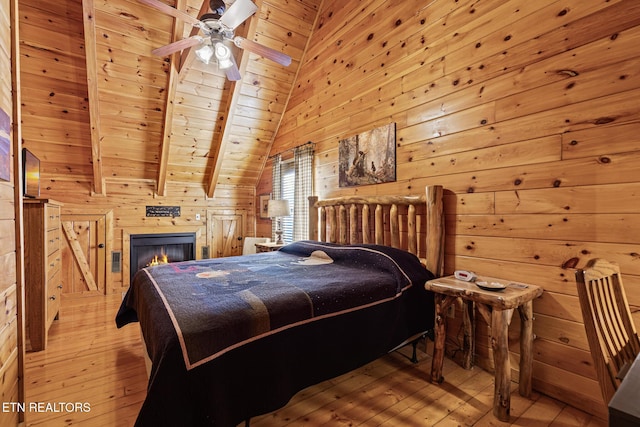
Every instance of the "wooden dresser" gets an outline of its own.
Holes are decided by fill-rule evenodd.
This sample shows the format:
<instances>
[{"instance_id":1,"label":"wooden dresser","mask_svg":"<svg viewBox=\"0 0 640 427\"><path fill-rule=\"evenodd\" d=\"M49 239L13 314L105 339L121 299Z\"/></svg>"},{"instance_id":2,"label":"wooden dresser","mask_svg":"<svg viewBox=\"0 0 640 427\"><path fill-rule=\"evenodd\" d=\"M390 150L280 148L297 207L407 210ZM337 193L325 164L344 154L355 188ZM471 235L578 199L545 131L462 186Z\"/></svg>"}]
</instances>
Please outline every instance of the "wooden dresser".
<instances>
[{"instance_id":1,"label":"wooden dresser","mask_svg":"<svg viewBox=\"0 0 640 427\"><path fill-rule=\"evenodd\" d=\"M26 349L32 351L40 351L46 348L48 330L53 321L58 316L62 289L61 274L61 231L60 212L62 203L49 199L24 199L24 208L25 277Z\"/></svg>"}]
</instances>

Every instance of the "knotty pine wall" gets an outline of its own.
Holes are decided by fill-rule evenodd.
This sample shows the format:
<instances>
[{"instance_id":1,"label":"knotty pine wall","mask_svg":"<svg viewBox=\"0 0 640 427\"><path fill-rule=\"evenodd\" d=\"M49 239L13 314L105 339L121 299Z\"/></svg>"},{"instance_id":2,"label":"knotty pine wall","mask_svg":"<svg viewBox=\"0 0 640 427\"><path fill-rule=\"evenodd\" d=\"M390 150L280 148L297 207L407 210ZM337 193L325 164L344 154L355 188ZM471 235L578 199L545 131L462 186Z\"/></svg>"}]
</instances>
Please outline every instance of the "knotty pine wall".
<instances>
[{"instance_id":1,"label":"knotty pine wall","mask_svg":"<svg viewBox=\"0 0 640 427\"><path fill-rule=\"evenodd\" d=\"M93 194L90 142L91 138L82 8L79 2L68 1L53 6L37 1L20 1L20 10L22 81L23 100L22 104L24 145L41 157L41 196L65 203L62 209L63 218L75 215L103 215L107 218L106 255L106 293L126 291L128 283L125 236L129 233L154 232L197 232L196 258L200 258L202 247L207 245L208 213L231 214L246 213L244 236L253 236L255 232L256 199L254 186L218 185L213 198L207 198L202 185L187 183L181 185L169 181L165 197L158 196L153 171L145 174L148 179L132 179L141 168L153 170L159 154L156 146L150 143L150 149L136 158L152 159L142 166L127 161L130 151L139 141L129 142L138 139L143 131L128 133L115 125L108 127L109 138L102 147L122 159L117 168L121 173L105 172L106 195ZM160 128L155 118L161 108L149 102L141 95L134 105L136 118L112 112L122 100L118 93L107 92L102 100L107 105L105 122L140 120L139 129ZM129 69L125 72L139 74L135 85L142 92L164 89L152 81L154 76L162 72L141 67L144 71ZM180 206L181 216L174 218L145 217L145 206ZM130 8L140 8L139 13L155 14L135 1L100 5L126 11ZM111 272L111 252L123 253L123 269L119 272ZM81 288L85 285L64 283L63 292L67 295ZM120 22L107 13L99 15L106 22ZM102 78L115 80L113 84L121 90L118 77L104 76ZM82 246L93 250L100 241ZM156 36L150 25L144 33ZM136 43L135 38L122 36L127 42ZM149 130L149 139L158 135ZM128 49L125 42L119 49ZM209 102L203 94L204 104Z\"/></svg>"},{"instance_id":2,"label":"knotty pine wall","mask_svg":"<svg viewBox=\"0 0 640 427\"><path fill-rule=\"evenodd\" d=\"M219 185L213 199L207 199L203 188L168 184L167 197L157 197L153 183L136 183L116 185L109 185L108 195L101 197L91 195L89 183L52 180L45 182L40 194L44 197L49 197L64 203L62 210L63 220L65 215L92 214L110 214L113 223L107 226L107 268L106 293L127 291L129 279L124 265L127 261L124 256L129 250L122 245L128 244L125 235L144 233L195 232L197 236L196 258L200 260L203 246L212 246L206 241L208 222L208 212L229 215L246 212L247 221L244 236L253 236L255 232L255 205L254 188L226 186ZM146 206L180 206L180 217L146 217ZM111 273L111 251L120 252L123 256L123 269L119 272ZM200 214L200 220L196 220L196 214Z\"/></svg>"},{"instance_id":3,"label":"knotty pine wall","mask_svg":"<svg viewBox=\"0 0 640 427\"><path fill-rule=\"evenodd\" d=\"M324 0L302 69L271 153L277 153L310 140L316 143L315 188L321 199L353 192L364 195L422 193L426 184L443 184L446 192L446 272L463 269L543 286L545 294L535 302L534 389L604 417L605 409L595 377L576 294L574 271L595 256L617 261L622 268L630 304L640 307L640 116L640 1L567 0L405 1L400 2ZM397 123L397 182L342 190L338 185L338 140L390 122ZM489 368L487 328L478 328L477 363ZM512 362L518 367L517 317L511 330ZM268 164L256 192L269 192L271 168ZM455 350L456 335L450 336L449 351ZM258 223L258 233L267 232L268 224Z\"/></svg>"},{"instance_id":4,"label":"knotty pine wall","mask_svg":"<svg viewBox=\"0 0 640 427\"><path fill-rule=\"evenodd\" d=\"M0 401L5 402L22 402L21 390L23 386L19 384L19 365L22 358L18 346L18 331L21 324L18 320L19 293L22 288L18 286L18 280L16 256L16 218L14 189L16 181L13 175L14 169L14 157L16 150L13 146L13 101L12 84L13 80L12 67L12 31L14 27L11 12L13 7L12 0L0 0L0 139L3 145L3 161L8 162L1 167L11 176L9 181L0 180L0 272L0 342ZM19 421L19 413L15 411L1 411L0 416L0 426L17 426ZM9 152L4 151L7 143Z\"/></svg>"}]
</instances>

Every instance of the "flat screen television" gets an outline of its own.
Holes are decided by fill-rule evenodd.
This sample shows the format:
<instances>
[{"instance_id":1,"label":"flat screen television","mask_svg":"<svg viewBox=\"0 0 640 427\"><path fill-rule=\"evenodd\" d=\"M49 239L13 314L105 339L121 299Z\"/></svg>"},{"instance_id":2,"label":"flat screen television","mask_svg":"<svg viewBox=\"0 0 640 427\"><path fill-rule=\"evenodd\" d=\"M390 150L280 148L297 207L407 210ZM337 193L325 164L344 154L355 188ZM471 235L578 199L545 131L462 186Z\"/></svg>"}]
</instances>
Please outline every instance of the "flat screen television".
<instances>
[{"instance_id":1,"label":"flat screen television","mask_svg":"<svg viewBox=\"0 0 640 427\"><path fill-rule=\"evenodd\" d=\"M27 198L38 198L40 195L40 162L38 158L26 148L23 148L22 154L23 156L23 196Z\"/></svg>"}]
</instances>

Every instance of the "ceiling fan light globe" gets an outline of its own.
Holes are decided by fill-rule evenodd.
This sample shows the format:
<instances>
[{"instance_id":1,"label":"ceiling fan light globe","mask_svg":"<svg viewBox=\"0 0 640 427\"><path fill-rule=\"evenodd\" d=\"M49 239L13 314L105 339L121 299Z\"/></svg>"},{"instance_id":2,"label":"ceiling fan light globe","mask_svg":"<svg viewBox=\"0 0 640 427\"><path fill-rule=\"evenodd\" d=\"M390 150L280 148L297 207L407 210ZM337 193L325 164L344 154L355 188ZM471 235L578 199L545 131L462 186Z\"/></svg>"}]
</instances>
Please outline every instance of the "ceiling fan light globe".
<instances>
[{"instance_id":1,"label":"ceiling fan light globe","mask_svg":"<svg viewBox=\"0 0 640 427\"><path fill-rule=\"evenodd\" d=\"M214 50L213 49L209 44L206 44L195 50L196 55L199 60L208 65L211 59L214 54Z\"/></svg>"},{"instance_id":2,"label":"ceiling fan light globe","mask_svg":"<svg viewBox=\"0 0 640 427\"><path fill-rule=\"evenodd\" d=\"M219 69L225 69L229 68L233 66L233 62L231 59L231 50L227 46L222 43L217 43L215 46L215 55L218 62Z\"/></svg>"}]
</instances>

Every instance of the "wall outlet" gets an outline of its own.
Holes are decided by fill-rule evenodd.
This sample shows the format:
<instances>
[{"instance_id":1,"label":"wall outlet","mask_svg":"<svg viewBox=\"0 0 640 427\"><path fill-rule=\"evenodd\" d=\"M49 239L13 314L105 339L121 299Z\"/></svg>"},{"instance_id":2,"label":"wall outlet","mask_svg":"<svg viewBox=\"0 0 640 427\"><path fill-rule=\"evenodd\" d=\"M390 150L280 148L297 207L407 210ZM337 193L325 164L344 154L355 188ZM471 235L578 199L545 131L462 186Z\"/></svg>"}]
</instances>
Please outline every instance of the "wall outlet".
<instances>
[{"instance_id":1,"label":"wall outlet","mask_svg":"<svg viewBox=\"0 0 640 427\"><path fill-rule=\"evenodd\" d=\"M208 259L210 255L209 246L203 246L201 249L201 258L204 259Z\"/></svg>"},{"instance_id":2,"label":"wall outlet","mask_svg":"<svg viewBox=\"0 0 640 427\"><path fill-rule=\"evenodd\" d=\"M452 304L447 307L447 317L450 318L455 318L455 306L456 305Z\"/></svg>"},{"instance_id":3,"label":"wall outlet","mask_svg":"<svg viewBox=\"0 0 640 427\"><path fill-rule=\"evenodd\" d=\"M200 221L201 217L200 213L196 213L195 217L196 221Z\"/></svg>"}]
</instances>

